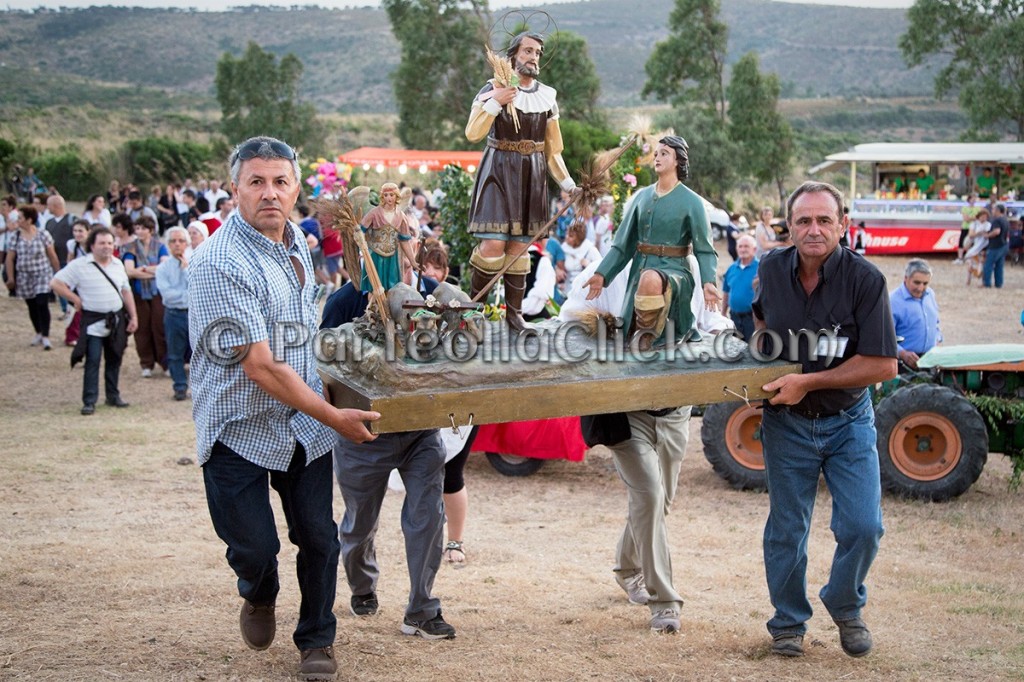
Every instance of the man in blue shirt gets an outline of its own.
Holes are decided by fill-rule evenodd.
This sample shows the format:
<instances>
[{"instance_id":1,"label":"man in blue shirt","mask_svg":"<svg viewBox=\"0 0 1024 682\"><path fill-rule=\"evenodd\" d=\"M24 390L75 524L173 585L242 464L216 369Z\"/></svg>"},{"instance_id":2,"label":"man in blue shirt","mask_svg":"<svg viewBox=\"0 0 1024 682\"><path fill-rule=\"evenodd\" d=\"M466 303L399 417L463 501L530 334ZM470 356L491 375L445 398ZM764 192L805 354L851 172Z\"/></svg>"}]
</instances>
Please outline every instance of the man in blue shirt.
<instances>
[{"instance_id":1,"label":"man in blue shirt","mask_svg":"<svg viewBox=\"0 0 1024 682\"><path fill-rule=\"evenodd\" d=\"M736 239L736 247L738 258L728 269L723 277L723 313L730 317L745 340L750 340L754 331L752 304L755 292L754 285L757 274L759 262L754 256L756 249L756 240L747 234Z\"/></svg>"},{"instance_id":2,"label":"man in blue shirt","mask_svg":"<svg viewBox=\"0 0 1024 682\"><path fill-rule=\"evenodd\" d=\"M902 340L898 341L898 356L901 361L915 371L920 356L942 341L937 300L929 286L932 271L928 263L922 259L912 259L907 263L903 285L890 294L890 304L893 316L897 338Z\"/></svg>"},{"instance_id":3,"label":"man in blue shirt","mask_svg":"<svg viewBox=\"0 0 1024 682\"><path fill-rule=\"evenodd\" d=\"M210 515L216 533L228 546L226 558L238 577L238 593L244 598L239 622L244 643L255 651L269 648L276 633L275 604L279 589L277 556L280 546L268 487L279 493L291 541L299 548L296 563L301 602L293 641L300 651L300 679L333 679L337 669L333 648L337 623L333 613L340 546L332 506L332 447L339 433L356 443L374 439L363 422L379 419L379 413L337 408L325 400L309 338L318 330L313 269L308 248L299 227L288 220L300 192L300 168L296 154L287 144L270 137L254 137L234 148L229 161L233 191L239 204L216 234L194 255L189 274L189 329L194 351L191 365L198 462L202 467Z\"/></svg>"},{"instance_id":4,"label":"man in blue shirt","mask_svg":"<svg viewBox=\"0 0 1024 682\"><path fill-rule=\"evenodd\" d=\"M184 366L186 359L189 354L188 315L189 300L188 293L188 262L185 256L185 250L191 244L187 230L179 226L169 228L165 236L170 257L157 266L155 277L158 289L161 293L164 311L164 328L167 350L167 364L173 382L174 400L184 401L187 396L188 381Z\"/></svg>"}]
</instances>

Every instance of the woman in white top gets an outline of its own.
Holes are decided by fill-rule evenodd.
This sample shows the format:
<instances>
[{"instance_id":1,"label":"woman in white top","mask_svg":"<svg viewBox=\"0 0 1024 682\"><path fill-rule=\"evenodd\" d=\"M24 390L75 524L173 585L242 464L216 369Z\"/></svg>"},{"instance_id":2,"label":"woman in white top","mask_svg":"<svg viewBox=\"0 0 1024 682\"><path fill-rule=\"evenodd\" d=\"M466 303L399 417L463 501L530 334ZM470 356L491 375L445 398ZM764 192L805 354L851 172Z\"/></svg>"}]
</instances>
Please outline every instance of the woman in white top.
<instances>
[{"instance_id":1,"label":"woman in white top","mask_svg":"<svg viewBox=\"0 0 1024 682\"><path fill-rule=\"evenodd\" d=\"M566 238L562 245L565 255L566 283L566 290L577 275L592 262L601 260L601 254L593 243L586 239L586 226L581 223L573 223L568 230Z\"/></svg>"},{"instance_id":2,"label":"woman in white top","mask_svg":"<svg viewBox=\"0 0 1024 682\"><path fill-rule=\"evenodd\" d=\"M90 196L86 204L82 218L86 220L90 226L99 224L109 228L111 225L111 215L109 211L106 207L106 200L101 194L95 194Z\"/></svg>"}]
</instances>

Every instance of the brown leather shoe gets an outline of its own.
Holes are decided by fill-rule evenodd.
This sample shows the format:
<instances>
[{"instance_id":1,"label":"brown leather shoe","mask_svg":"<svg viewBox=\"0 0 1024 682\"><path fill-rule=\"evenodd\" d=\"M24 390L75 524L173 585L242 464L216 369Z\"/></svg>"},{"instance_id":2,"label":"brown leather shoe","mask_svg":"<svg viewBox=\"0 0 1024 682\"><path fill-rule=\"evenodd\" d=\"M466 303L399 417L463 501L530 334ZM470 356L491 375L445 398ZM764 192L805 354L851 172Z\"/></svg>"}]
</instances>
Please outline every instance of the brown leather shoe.
<instances>
[{"instance_id":1,"label":"brown leather shoe","mask_svg":"<svg viewBox=\"0 0 1024 682\"><path fill-rule=\"evenodd\" d=\"M304 650L300 651L301 661L299 675L299 679L309 681L334 680L337 672L337 664L334 658L332 645L326 647Z\"/></svg>"},{"instance_id":2,"label":"brown leather shoe","mask_svg":"<svg viewBox=\"0 0 1024 682\"><path fill-rule=\"evenodd\" d=\"M276 631L275 604L258 605L246 600L243 603L240 615L240 628L243 641L248 647L254 650L265 650L271 645L275 637Z\"/></svg>"}]
</instances>

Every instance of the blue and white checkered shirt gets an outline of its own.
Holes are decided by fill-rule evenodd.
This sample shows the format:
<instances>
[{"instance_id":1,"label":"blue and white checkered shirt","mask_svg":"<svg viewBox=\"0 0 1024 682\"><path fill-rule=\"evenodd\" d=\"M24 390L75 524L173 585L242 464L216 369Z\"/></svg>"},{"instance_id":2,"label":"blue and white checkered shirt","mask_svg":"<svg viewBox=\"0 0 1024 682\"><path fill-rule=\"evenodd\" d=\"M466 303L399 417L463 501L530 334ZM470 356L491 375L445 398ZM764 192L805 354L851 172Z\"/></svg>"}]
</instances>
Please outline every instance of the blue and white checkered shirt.
<instances>
[{"instance_id":1,"label":"blue and white checkered shirt","mask_svg":"<svg viewBox=\"0 0 1024 682\"><path fill-rule=\"evenodd\" d=\"M290 235L290 247L270 240L246 222L236 210L227 221L196 253L189 267L190 341L194 351L191 362L191 378L198 461L201 466L209 459L213 444L218 440L244 458L265 469L286 471L298 442L304 446L308 462L330 451L337 437L334 431L311 417L277 401L246 376L239 358L229 361L233 348L267 340L275 357L285 360L317 394L323 391L310 341L318 328L313 268L307 244L299 228L289 221L284 235ZM290 256L300 261L305 273L305 286L300 286ZM296 329L307 329L307 338L299 340Z\"/></svg>"}]
</instances>

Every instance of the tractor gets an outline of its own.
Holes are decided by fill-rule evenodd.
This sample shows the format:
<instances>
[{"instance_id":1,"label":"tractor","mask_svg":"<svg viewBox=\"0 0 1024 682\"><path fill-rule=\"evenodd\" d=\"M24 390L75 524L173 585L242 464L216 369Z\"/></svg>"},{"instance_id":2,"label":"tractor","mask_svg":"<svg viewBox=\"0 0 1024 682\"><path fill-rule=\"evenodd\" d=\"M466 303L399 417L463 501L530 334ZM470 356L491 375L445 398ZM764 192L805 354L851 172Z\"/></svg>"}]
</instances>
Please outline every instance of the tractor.
<instances>
[{"instance_id":1,"label":"tractor","mask_svg":"<svg viewBox=\"0 0 1024 682\"><path fill-rule=\"evenodd\" d=\"M997 345L936 347L921 358L916 373L902 366L899 377L872 388L882 489L900 497L938 502L953 499L967 491L980 475L990 452L1002 453L1014 459L1010 487L1016 489L1024 472L1024 345L1004 344ZM705 407L701 432L705 456L716 472L736 489L766 490L760 433L761 411L756 405L740 402L713 404Z\"/></svg>"}]
</instances>

